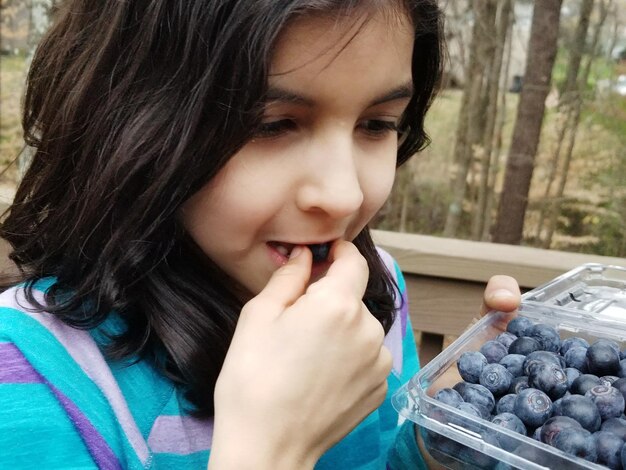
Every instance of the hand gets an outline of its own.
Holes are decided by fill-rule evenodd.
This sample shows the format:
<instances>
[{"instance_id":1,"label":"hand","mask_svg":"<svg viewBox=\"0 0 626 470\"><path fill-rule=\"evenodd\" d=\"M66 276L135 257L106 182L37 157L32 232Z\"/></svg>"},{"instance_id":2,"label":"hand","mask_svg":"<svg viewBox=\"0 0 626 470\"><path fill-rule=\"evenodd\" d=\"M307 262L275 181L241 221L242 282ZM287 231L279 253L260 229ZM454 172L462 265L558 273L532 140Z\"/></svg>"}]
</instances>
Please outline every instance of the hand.
<instances>
[{"instance_id":1,"label":"hand","mask_svg":"<svg viewBox=\"0 0 626 470\"><path fill-rule=\"evenodd\" d=\"M215 388L215 419L210 468L312 468L321 455L381 404L387 392L387 377L391 369L391 354L383 347L384 333L382 326L370 313L361 300L368 280L367 263L352 243L341 241L336 243L330 253L331 265L326 275L309 286L312 258L311 252L305 247L293 252L288 263L276 271L262 292L248 303L242 310L233 339Z\"/></svg>"}]
</instances>

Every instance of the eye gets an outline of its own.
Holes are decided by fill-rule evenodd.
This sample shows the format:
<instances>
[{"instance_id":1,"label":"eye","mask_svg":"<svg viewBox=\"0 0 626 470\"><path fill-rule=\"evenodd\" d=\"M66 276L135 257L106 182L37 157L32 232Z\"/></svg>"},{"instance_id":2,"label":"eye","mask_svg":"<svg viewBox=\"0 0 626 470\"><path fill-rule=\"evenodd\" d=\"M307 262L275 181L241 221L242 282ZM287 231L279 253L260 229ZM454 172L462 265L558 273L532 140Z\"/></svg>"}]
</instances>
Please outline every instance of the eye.
<instances>
[{"instance_id":1,"label":"eye","mask_svg":"<svg viewBox=\"0 0 626 470\"><path fill-rule=\"evenodd\" d=\"M398 125L396 121L375 119L371 119L362 122L359 126L364 132L370 136L379 138L385 136L389 133L398 133L399 129Z\"/></svg>"},{"instance_id":2,"label":"eye","mask_svg":"<svg viewBox=\"0 0 626 470\"><path fill-rule=\"evenodd\" d=\"M266 122L262 122L258 127L254 133L254 138L270 138L277 137L281 135L289 132L296 129L297 126L294 120L288 119L281 119L273 121Z\"/></svg>"}]
</instances>

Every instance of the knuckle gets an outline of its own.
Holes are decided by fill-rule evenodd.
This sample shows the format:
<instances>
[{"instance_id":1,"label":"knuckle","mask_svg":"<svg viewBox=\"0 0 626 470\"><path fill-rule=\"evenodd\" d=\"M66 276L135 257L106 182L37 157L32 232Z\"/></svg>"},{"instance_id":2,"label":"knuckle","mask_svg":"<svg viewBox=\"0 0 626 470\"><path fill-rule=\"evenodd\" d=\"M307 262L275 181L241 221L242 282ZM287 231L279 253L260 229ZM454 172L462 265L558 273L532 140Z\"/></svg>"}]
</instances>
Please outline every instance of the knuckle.
<instances>
[{"instance_id":1,"label":"knuckle","mask_svg":"<svg viewBox=\"0 0 626 470\"><path fill-rule=\"evenodd\" d=\"M388 391L388 387L387 380L384 380L376 389L373 394L375 398L376 406L377 407L384 401L387 395Z\"/></svg>"},{"instance_id":2,"label":"knuckle","mask_svg":"<svg viewBox=\"0 0 626 470\"><path fill-rule=\"evenodd\" d=\"M318 304L322 310L332 315L336 315L344 319L352 319L359 314L362 308L362 303L360 299L346 292L340 287L335 287L331 286L327 283L319 282L315 287L311 286L307 293L310 294L314 302Z\"/></svg>"},{"instance_id":3,"label":"knuckle","mask_svg":"<svg viewBox=\"0 0 626 470\"><path fill-rule=\"evenodd\" d=\"M393 365L393 357L389 349L383 346L380 352L380 359L383 370L385 373L385 377L390 373ZM386 379L385 382L386 384Z\"/></svg>"},{"instance_id":4,"label":"knuckle","mask_svg":"<svg viewBox=\"0 0 626 470\"><path fill-rule=\"evenodd\" d=\"M253 298L246 303L241 310L240 317L243 316L249 315L249 312L258 310L263 309L266 304L266 302L261 295Z\"/></svg>"},{"instance_id":5,"label":"knuckle","mask_svg":"<svg viewBox=\"0 0 626 470\"><path fill-rule=\"evenodd\" d=\"M385 336L384 328L378 320L368 312L366 318L366 327L372 342L372 343L378 347L381 347L384 342Z\"/></svg>"}]
</instances>

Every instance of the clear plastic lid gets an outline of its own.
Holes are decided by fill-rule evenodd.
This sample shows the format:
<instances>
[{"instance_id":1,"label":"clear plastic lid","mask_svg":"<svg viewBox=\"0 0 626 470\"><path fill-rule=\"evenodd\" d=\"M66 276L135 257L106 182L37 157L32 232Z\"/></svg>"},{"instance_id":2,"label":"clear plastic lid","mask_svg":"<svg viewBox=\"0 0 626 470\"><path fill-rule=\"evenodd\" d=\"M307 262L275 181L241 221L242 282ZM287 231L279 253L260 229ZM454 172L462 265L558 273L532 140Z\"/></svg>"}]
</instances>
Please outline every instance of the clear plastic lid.
<instances>
[{"instance_id":1,"label":"clear plastic lid","mask_svg":"<svg viewBox=\"0 0 626 470\"><path fill-rule=\"evenodd\" d=\"M595 319L609 322L614 321L622 324L626 323L626 268L617 266L597 264L585 264L574 269L537 288L526 293L523 297L523 303L548 305L575 311L592 313Z\"/></svg>"}]
</instances>

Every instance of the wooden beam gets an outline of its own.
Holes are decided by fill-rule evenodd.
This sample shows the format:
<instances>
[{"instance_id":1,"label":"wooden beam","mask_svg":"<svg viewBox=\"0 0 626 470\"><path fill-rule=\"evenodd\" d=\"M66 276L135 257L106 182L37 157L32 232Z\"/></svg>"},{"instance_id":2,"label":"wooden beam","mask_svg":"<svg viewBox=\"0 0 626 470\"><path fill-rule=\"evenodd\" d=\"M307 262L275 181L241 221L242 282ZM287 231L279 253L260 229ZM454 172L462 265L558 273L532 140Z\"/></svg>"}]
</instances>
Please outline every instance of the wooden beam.
<instances>
[{"instance_id":1,"label":"wooden beam","mask_svg":"<svg viewBox=\"0 0 626 470\"><path fill-rule=\"evenodd\" d=\"M542 249L520 246L452 239L422 235L373 230L372 233L375 243L388 251L395 257L404 273L409 273L448 279L455 279L479 282L486 282L493 274L506 274L515 277L522 287L534 288L582 264L589 263L599 263L626 267L626 259Z\"/></svg>"}]
</instances>

